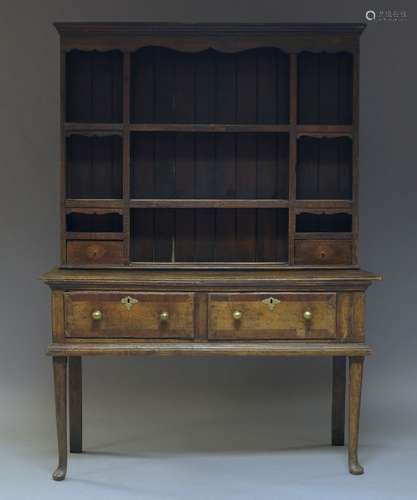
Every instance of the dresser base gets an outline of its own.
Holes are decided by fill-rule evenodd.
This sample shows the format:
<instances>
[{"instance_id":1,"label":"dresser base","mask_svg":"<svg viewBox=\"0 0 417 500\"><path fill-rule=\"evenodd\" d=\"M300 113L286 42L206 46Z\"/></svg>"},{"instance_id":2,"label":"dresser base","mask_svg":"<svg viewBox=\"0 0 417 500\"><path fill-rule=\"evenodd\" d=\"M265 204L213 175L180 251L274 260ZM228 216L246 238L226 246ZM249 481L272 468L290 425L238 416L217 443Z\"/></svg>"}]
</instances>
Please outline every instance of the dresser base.
<instances>
[{"instance_id":1,"label":"dresser base","mask_svg":"<svg viewBox=\"0 0 417 500\"><path fill-rule=\"evenodd\" d=\"M348 401L348 463L351 474L364 473L357 459L360 399L364 358L372 353L365 341L365 292L369 285L379 277L361 270L297 270L217 271L105 270L83 270L55 269L42 277L52 290L52 340L47 353L53 358L59 454L58 467L53 476L54 480L63 480L66 474L68 446L71 452L82 452L82 356L274 356L291 357L320 356L333 358L332 410L331 415L331 444L342 447L345 443L345 402Z\"/></svg>"},{"instance_id":2,"label":"dresser base","mask_svg":"<svg viewBox=\"0 0 417 500\"><path fill-rule=\"evenodd\" d=\"M350 473L356 475L363 474L364 470L358 460L359 419L364 356L371 354L370 348L363 344L348 343L344 344L269 343L268 344L256 343L221 343L213 345L205 343L188 345L174 343L162 345L157 343L115 345L111 344L51 344L48 350L53 359L59 461L57 468L51 477L58 482L66 478L68 451L67 406L69 401L69 443L71 452L82 453L82 378L81 357L97 355L177 355L183 354L206 355L241 355L308 356L320 356L333 357L332 423L331 434L332 445L339 446L344 444L346 386L345 387L346 357L349 361L348 412L348 463Z\"/></svg>"}]
</instances>

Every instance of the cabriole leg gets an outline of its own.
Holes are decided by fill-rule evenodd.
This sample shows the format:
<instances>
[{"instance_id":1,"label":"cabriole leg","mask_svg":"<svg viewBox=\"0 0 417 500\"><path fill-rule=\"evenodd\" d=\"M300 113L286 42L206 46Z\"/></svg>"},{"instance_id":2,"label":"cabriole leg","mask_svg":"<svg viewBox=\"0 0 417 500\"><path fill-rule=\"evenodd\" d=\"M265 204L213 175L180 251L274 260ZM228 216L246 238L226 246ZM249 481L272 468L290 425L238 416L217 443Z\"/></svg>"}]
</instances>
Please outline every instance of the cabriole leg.
<instances>
[{"instance_id":1,"label":"cabriole leg","mask_svg":"<svg viewBox=\"0 0 417 500\"><path fill-rule=\"evenodd\" d=\"M58 466L52 476L54 480L59 481L64 480L66 475L68 454L67 445L67 357L53 357L53 367L55 394L56 416L58 447Z\"/></svg>"},{"instance_id":2,"label":"cabriole leg","mask_svg":"<svg viewBox=\"0 0 417 500\"><path fill-rule=\"evenodd\" d=\"M346 357L342 356L333 357L332 364L332 415L331 434L332 446L344 446L345 426L345 410L346 388Z\"/></svg>"},{"instance_id":3,"label":"cabriole leg","mask_svg":"<svg viewBox=\"0 0 417 500\"><path fill-rule=\"evenodd\" d=\"M361 395L363 372L363 367L364 357L350 357L349 360L349 442L348 457L350 474L358 475L363 474L364 470L358 460L358 449L359 427L360 411Z\"/></svg>"},{"instance_id":4,"label":"cabriole leg","mask_svg":"<svg viewBox=\"0 0 417 500\"><path fill-rule=\"evenodd\" d=\"M82 453L82 364L81 357L69 357L69 415L70 437L70 452L75 453Z\"/></svg>"}]
</instances>

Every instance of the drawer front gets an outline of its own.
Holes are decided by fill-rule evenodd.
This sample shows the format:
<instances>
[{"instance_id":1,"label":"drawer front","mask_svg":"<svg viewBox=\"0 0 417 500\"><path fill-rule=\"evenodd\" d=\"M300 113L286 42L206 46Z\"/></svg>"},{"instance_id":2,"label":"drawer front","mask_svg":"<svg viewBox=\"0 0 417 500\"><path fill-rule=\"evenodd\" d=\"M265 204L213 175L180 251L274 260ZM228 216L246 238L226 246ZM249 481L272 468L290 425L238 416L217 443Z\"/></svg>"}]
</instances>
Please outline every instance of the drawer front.
<instances>
[{"instance_id":1,"label":"drawer front","mask_svg":"<svg viewBox=\"0 0 417 500\"><path fill-rule=\"evenodd\" d=\"M336 337L336 294L316 293L301 294L295 293L259 294L245 293L237 294L209 294L208 333L210 339L330 339Z\"/></svg>"},{"instance_id":2,"label":"drawer front","mask_svg":"<svg viewBox=\"0 0 417 500\"><path fill-rule=\"evenodd\" d=\"M121 293L117 292L77 293L65 294L65 333L66 337L89 338L193 338L194 324L194 294L176 293Z\"/></svg>"},{"instance_id":3,"label":"drawer front","mask_svg":"<svg viewBox=\"0 0 417 500\"><path fill-rule=\"evenodd\" d=\"M85 240L75 241L67 241L67 264L74 265L90 264L94 265L107 264L124 264L124 253L123 242L119 241L91 241Z\"/></svg>"},{"instance_id":4,"label":"drawer front","mask_svg":"<svg viewBox=\"0 0 417 500\"><path fill-rule=\"evenodd\" d=\"M348 240L295 240L295 264L302 264L335 265L348 265L352 264L352 243Z\"/></svg>"}]
</instances>

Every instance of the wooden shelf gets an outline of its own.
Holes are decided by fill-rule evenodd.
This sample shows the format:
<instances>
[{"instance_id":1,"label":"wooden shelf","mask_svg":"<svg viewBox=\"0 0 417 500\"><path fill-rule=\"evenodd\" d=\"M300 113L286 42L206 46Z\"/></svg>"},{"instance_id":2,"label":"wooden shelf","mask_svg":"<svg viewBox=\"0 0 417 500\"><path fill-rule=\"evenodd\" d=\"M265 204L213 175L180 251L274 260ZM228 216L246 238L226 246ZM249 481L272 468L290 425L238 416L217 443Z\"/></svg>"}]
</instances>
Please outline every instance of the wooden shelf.
<instances>
[{"instance_id":1,"label":"wooden shelf","mask_svg":"<svg viewBox=\"0 0 417 500\"><path fill-rule=\"evenodd\" d=\"M62 76L66 83L66 115L63 119L63 212L67 219L72 218L77 224L67 224L62 231L62 256L65 263L65 239L122 240L127 263L145 268L179 266L194 268L269 268L294 265L295 240L330 239L352 241L352 260L344 265L357 264L357 129L356 58L347 53L317 56L317 47L307 53L283 48L280 41L279 49L259 46L252 54L225 54L213 61L204 54L190 56L183 52L176 54L163 47L132 52L91 55L92 65L84 64L84 53L67 54ZM313 229L353 232L297 232L297 223L304 212L328 220L350 218L352 225L319 225ZM83 76L90 87L83 93L77 76ZM226 79L216 77L218 66L228 74ZM214 253L206 241L215 243L219 248ZM153 78L143 80L142 75L149 70ZM201 254L194 256L190 240ZM176 64L159 64L164 57ZM173 249L178 261L169 263ZM172 71L179 62L182 66L178 74ZM103 70L102 58L111 70ZM170 85L178 77L181 84ZM300 231L312 228L300 225ZM309 168L316 161L317 169Z\"/></svg>"},{"instance_id":2,"label":"wooden shelf","mask_svg":"<svg viewBox=\"0 0 417 500\"><path fill-rule=\"evenodd\" d=\"M353 127L350 125L319 125L313 124L311 125L296 125L296 131L297 137L304 136L319 137L317 138L326 137L343 137L345 136L352 137L353 131Z\"/></svg>"},{"instance_id":3,"label":"wooden shelf","mask_svg":"<svg viewBox=\"0 0 417 500\"><path fill-rule=\"evenodd\" d=\"M312 207L304 208L306 207L295 207L295 216L303 213L314 214L318 215L321 214L327 214L327 215L343 213L351 214L353 210L349 207L345 207L341 206L336 208L334 207L325 207L318 206L314 208Z\"/></svg>"},{"instance_id":4,"label":"wooden shelf","mask_svg":"<svg viewBox=\"0 0 417 500\"><path fill-rule=\"evenodd\" d=\"M237 133L241 132L254 133L289 133L291 125L285 124L236 124L219 123L213 124L193 123L133 123L124 125L130 132L189 132L212 133ZM353 132L353 127L350 125L321 125L317 124L305 125L296 124L296 133L298 137L304 135L318 137L337 137L346 136L351 137ZM67 133L78 133L100 135L98 134L122 133L124 126L122 123L74 123L66 122L63 127Z\"/></svg>"},{"instance_id":5,"label":"wooden shelf","mask_svg":"<svg viewBox=\"0 0 417 500\"><path fill-rule=\"evenodd\" d=\"M75 133L79 133L85 135L106 135L121 134L123 131L123 124L119 123L81 123L66 122L64 125L64 131L68 134Z\"/></svg>"},{"instance_id":6,"label":"wooden shelf","mask_svg":"<svg viewBox=\"0 0 417 500\"><path fill-rule=\"evenodd\" d=\"M120 232L65 232L65 239L70 240L124 240L124 233Z\"/></svg>"},{"instance_id":7,"label":"wooden shelf","mask_svg":"<svg viewBox=\"0 0 417 500\"><path fill-rule=\"evenodd\" d=\"M295 239L318 239L327 240L331 239L340 240L352 240L352 232L295 232Z\"/></svg>"},{"instance_id":8,"label":"wooden shelf","mask_svg":"<svg viewBox=\"0 0 417 500\"><path fill-rule=\"evenodd\" d=\"M72 213L87 214L107 214L116 213L122 215L123 215L123 208L113 208L93 207L71 207L65 209L65 213L68 214Z\"/></svg>"},{"instance_id":9,"label":"wooden shelf","mask_svg":"<svg viewBox=\"0 0 417 500\"><path fill-rule=\"evenodd\" d=\"M158 131L175 132L190 132L213 133L222 133L229 132L233 133L240 132L250 132L254 133L265 132L277 133L282 132L289 132L289 125L271 124L191 124L171 123L167 124L159 123L140 123L136 124L130 124L128 127L130 131L143 132L154 132Z\"/></svg>"},{"instance_id":10,"label":"wooden shelf","mask_svg":"<svg viewBox=\"0 0 417 500\"><path fill-rule=\"evenodd\" d=\"M131 261L128 266L133 268L161 270L166 269L194 270L196 269L203 270L225 270L248 269L271 270L288 266L288 261L272 261L268 262L246 261L242 262L238 261L218 261L191 261L187 262L183 261L174 261L166 262L160 261L156 262L142 261Z\"/></svg>"},{"instance_id":11,"label":"wooden shelf","mask_svg":"<svg viewBox=\"0 0 417 500\"><path fill-rule=\"evenodd\" d=\"M63 202L66 208L123 208L123 200L119 199L67 199Z\"/></svg>"},{"instance_id":12,"label":"wooden shelf","mask_svg":"<svg viewBox=\"0 0 417 500\"><path fill-rule=\"evenodd\" d=\"M289 203L288 200L258 199L257 200L253 199L131 199L129 203L131 208L287 208Z\"/></svg>"},{"instance_id":13,"label":"wooden shelf","mask_svg":"<svg viewBox=\"0 0 417 500\"><path fill-rule=\"evenodd\" d=\"M293 203L296 209L313 209L338 210L342 209L343 210L351 210L353 203L351 200L320 200L297 200Z\"/></svg>"}]
</instances>

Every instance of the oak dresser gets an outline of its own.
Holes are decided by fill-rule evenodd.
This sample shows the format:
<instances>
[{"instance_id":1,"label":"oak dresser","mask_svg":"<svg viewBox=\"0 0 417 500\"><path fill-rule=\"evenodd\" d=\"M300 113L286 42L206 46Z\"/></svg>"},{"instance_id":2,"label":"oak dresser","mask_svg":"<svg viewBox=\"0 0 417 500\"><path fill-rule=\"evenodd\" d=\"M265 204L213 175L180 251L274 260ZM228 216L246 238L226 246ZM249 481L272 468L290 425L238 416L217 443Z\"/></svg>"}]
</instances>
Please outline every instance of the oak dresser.
<instances>
[{"instance_id":1,"label":"oak dresser","mask_svg":"<svg viewBox=\"0 0 417 500\"><path fill-rule=\"evenodd\" d=\"M332 356L333 363L331 444L344 445L345 403L348 399L348 461L351 474L364 473L357 456L363 360L371 351L364 338L364 293L379 276L360 270L358 259L358 167L359 39L363 24L249 24L57 23L61 44L61 265L42 277L52 290L52 341L47 352L53 358L59 458L54 480L62 480L66 477L68 452L82 452L82 356L125 355Z\"/></svg>"}]
</instances>

